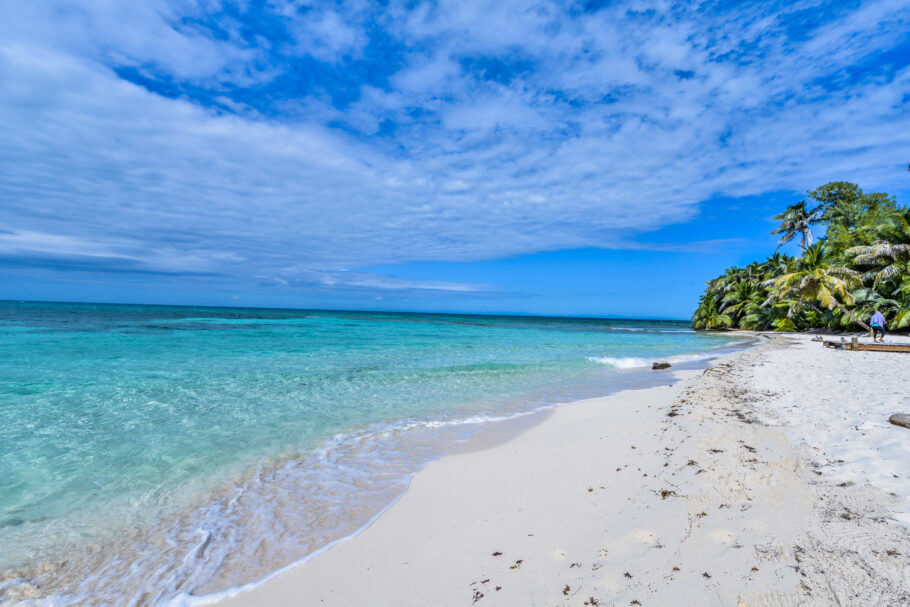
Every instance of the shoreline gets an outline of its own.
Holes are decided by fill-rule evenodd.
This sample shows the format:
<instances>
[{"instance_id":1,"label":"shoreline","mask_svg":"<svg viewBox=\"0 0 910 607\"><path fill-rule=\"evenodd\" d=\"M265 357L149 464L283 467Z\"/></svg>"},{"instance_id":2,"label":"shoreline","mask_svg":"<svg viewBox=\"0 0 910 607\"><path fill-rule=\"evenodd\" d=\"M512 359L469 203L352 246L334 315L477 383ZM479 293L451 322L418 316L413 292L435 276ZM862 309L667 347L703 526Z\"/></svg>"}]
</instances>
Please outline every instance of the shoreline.
<instances>
[{"instance_id":1,"label":"shoreline","mask_svg":"<svg viewBox=\"0 0 910 607\"><path fill-rule=\"evenodd\" d=\"M631 388L606 396L556 404L489 425L479 430L467 440L455 444L446 452L426 465L411 478L407 488L392 502L387 505L366 524L352 534L338 539L313 553L270 574L266 578L209 595L195 596L182 595L168 604L172 607L214 605L244 605L273 604L256 594L286 576L291 576L307 567L316 559L328 553L333 549L353 543L370 531L414 492L416 481L423 487L423 476L427 474L437 475L433 470L448 461L464 456L477 456L482 458L489 452L504 448L527 432L546 424L559 410L589 404L601 405L604 401L619 400L634 394L644 398L656 391L668 391L679 385L681 381L703 371L699 370L679 370L671 373L673 384L642 388ZM292 599L288 596L275 597L279 604Z\"/></svg>"},{"instance_id":2,"label":"shoreline","mask_svg":"<svg viewBox=\"0 0 910 607\"><path fill-rule=\"evenodd\" d=\"M354 539L367 530L410 491L413 479L421 474L425 468L451 455L483 449L508 442L529 428L540 423L558 409L586 401L617 397L623 394L645 392L669 382L672 386L679 383L682 375L702 372L709 365L752 347L759 342L754 336L742 335L736 341L728 337L730 343L716 349L659 357L653 360L672 360L673 367L669 370L652 371L649 357L646 366L641 362L647 359L624 357L621 361L639 361L634 367L614 367L613 372L624 376L607 395L568 401L552 401L548 404L538 404L529 409L521 409L502 413L502 417L479 422L479 429L471 432L467 438L453 439L447 447L422 463L407 479L403 490L379 507L357 527L348 533L334 538L307 554L269 572L263 577L236 585L198 595L184 593L164 602L171 607L184 607L215 604L249 592L298 567L302 567L339 544ZM475 423L462 419L459 425Z\"/></svg>"},{"instance_id":3,"label":"shoreline","mask_svg":"<svg viewBox=\"0 0 910 607\"><path fill-rule=\"evenodd\" d=\"M556 410L586 402L617 398L630 393L646 393L657 388L662 388L669 382L669 387L677 385L685 376L700 373L706 369L706 365L718 362L756 345L758 340L748 341L739 341L715 354L703 353L682 355L683 360L674 362L672 369L655 371L656 375L651 375L653 371L645 367L619 368L618 372L639 378L629 383L625 383L614 392L601 396L537 406L527 410L514 411L501 418L487 421L467 438L454 441L450 446L425 462L419 469L410 476L405 487L398 495L382 506L360 526L351 532L330 541L312 552L269 573L265 577L210 593L198 595L181 594L165 602L170 607L189 607L218 604L248 593L297 568L306 566L309 562L338 545L355 539L366 531L409 493L413 479L423 473L424 469L450 456L481 451L506 444L532 427L545 422Z\"/></svg>"},{"instance_id":4,"label":"shoreline","mask_svg":"<svg viewBox=\"0 0 910 607\"><path fill-rule=\"evenodd\" d=\"M256 605L271 604L400 604L404 601L479 604L659 604L717 602L724 604L769 604L773 596L816 604L910 598L907 576L910 530L894 521L893 513L906 507L900 498L872 485L849 481L826 470L816 460L819 446L794 439L794 428L771 418L766 403L774 397L754 391L756 381L767 383L769 373L784 382L772 359L806 337L771 335L764 342L715 361L706 371L677 371L683 380L668 386L631 391L554 408L546 418L510 436L486 429L415 474L407 491L360 533L271 576L265 581L209 597L183 597L184 604ZM832 526L852 525L850 545L837 545ZM819 356L803 346L798 355Z\"/></svg>"},{"instance_id":5,"label":"shoreline","mask_svg":"<svg viewBox=\"0 0 910 607\"><path fill-rule=\"evenodd\" d=\"M282 575L305 565L337 545L354 539L367 530L399 502L410 490L413 479L422 472L424 468L450 455L484 450L493 446L506 443L523 432L529 427L539 424L557 407L575 403L561 403L525 412L520 412L506 419L490 422L488 426L476 432L468 439L455 443L445 452L430 460L410 478L404 490L392 500L382 507L363 524L351 533L335 539L297 560L275 570L263 578L205 595L180 595L166 602L169 607L198 607L209 605L220 604L254 590Z\"/></svg>"},{"instance_id":6,"label":"shoreline","mask_svg":"<svg viewBox=\"0 0 910 607\"><path fill-rule=\"evenodd\" d=\"M73 473L55 482L29 484L28 466L13 467L14 478L53 499L31 503L25 497L5 496L15 516L0 522L5 546L0 598L15 601L168 603L174 596L211 594L259 580L367 524L402 493L413 473L482 427L519 412L648 385L668 376L649 370L656 352L680 367L696 368L741 338L696 336L685 327L571 322L478 324L461 321L429 326L396 316L380 326L330 318L322 320L261 317L254 323L200 313L161 316L160 311L103 313L63 309L54 314L74 317L80 332L57 331L58 317L27 307L13 320L25 327L10 344L27 353L49 339L59 346L32 367L11 356L9 368L24 382L40 377L55 380L14 399L13 418L24 421L43 416L51 439L35 442L17 421L9 427L22 442L14 452L19 460L68 464ZM66 417L47 415L69 395L78 396ZM344 341L352 336L369 346L348 351ZM85 453L105 456L97 472ZM92 517L102 503L108 517ZM49 454L55 444L73 446ZM120 440L128 424L131 441ZM76 350L93 353L87 357L71 355ZM121 332L141 336L124 341Z\"/></svg>"}]
</instances>

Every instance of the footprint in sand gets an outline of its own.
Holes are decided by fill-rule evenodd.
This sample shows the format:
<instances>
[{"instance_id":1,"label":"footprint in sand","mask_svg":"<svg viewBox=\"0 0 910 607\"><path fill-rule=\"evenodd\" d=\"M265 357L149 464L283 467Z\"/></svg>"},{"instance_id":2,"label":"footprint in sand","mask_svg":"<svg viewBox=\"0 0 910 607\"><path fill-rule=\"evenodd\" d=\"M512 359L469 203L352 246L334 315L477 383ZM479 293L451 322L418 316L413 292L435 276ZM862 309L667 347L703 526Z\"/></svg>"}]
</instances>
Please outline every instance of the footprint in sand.
<instances>
[{"instance_id":1,"label":"footprint in sand","mask_svg":"<svg viewBox=\"0 0 910 607\"><path fill-rule=\"evenodd\" d=\"M734 534L728 531L720 530L715 530L710 533L709 536L712 540L730 547L738 547L739 545Z\"/></svg>"},{"instance_id":2,"label":"footprint in sand","mask_svg":"<svg viewBox=\"0 0 910 607\"><path fill-rule=\"evenodd\" d=\"M651 531L639 529L632 532L632 536L637 542L654 545L658 543L658 539L655 533L651 532Z\"/></svg>"}]
</instances>

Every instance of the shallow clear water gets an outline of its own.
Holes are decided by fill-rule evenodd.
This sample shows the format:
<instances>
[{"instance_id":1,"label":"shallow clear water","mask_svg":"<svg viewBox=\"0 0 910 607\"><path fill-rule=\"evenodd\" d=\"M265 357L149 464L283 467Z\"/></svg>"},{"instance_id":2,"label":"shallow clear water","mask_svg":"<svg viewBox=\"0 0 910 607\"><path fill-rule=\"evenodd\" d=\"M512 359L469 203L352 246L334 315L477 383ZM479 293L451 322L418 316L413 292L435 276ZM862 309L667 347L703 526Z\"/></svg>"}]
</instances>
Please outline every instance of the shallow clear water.
<instances>
[{"instance_id":1,"label":"shallow clear water","mask_svg":"<svg viewBox=\"0 0 910 607\"><path fill-rule=\"evenodd\" d=\"M679 362L702 359L731 345L730 339L696 334L681 323L576 319L0 302L0 553L0 598L24 599L54 596L59 603L158 604L184 592L205 593L256 579L356 529L403 491L410 475L452 443L471 434L482 423L555 403L604 394L652 381L636 369L658 358Z\"/></svg>"}]
</instances>

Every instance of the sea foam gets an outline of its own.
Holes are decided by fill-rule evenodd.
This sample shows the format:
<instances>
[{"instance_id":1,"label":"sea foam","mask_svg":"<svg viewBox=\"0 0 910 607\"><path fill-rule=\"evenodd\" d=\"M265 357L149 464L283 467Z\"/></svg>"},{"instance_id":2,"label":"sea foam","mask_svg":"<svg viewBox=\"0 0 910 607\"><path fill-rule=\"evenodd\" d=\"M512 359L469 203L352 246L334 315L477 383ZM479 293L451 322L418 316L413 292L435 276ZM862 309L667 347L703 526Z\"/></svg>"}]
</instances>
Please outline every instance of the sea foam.
<instances>
[{"instance_id":1,"label":"sea foam","mask_svg":"<svg viewBox=\"0 0 910 607\"><path fill-rule=\"evenodd\" d=\"M717 352L666 356L661 357L657 356L651 358L635 357L601 357L593 356L588 358L589 361L611 367L620 370L624 370L646 368L650 368L654 362L660 361L675 364L708 360L719 355Z\"/></svg>"}]
</instances>

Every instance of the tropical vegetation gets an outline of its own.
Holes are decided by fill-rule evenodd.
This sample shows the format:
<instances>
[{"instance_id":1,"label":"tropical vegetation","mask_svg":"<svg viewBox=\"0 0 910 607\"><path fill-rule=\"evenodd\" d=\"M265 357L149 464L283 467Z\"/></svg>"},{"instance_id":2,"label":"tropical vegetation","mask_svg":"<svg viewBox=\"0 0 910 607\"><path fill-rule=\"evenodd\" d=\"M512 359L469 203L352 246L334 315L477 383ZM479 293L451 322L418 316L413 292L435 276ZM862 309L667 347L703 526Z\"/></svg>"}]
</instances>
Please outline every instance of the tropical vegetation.
<instances>
[{"instance_id":1,"label":"tropical vegetation","mask_svg":"<svg viewBox=\"0 0 910 607\"><path fill-rule=\"evenodd\" d=\"M692 318L693 328L700 330L744 329L790 331L818 328L833 330L869 330L867 322L876 309L885 314L890 330L910 328L910 208L898 204L894 198L884 193L865 193L858 185L847 182L833 182L807 192L807 198L790 206L773 219L781 223L771 234L779 235L778 250L763 262L730 268L709 283ZM779 252L780 247L796 239L801 253L794 257Z\"/></svg>"}]
</instances>

